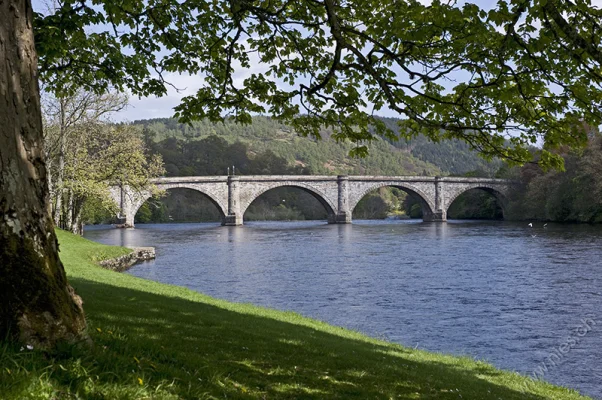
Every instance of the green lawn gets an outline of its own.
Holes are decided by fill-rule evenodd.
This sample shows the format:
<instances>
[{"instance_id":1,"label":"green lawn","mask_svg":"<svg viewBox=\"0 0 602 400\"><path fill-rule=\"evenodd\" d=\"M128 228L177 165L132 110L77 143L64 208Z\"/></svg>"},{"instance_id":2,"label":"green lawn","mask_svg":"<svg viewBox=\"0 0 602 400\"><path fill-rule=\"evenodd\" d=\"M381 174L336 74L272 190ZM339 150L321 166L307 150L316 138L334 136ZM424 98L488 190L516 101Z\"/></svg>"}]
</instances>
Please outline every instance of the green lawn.
<instances>
[{"instance_id":1,"label":"green lawn","mask_svg":"<svg viewBox=\"0 0 602 400\"><path fill-rule=\"evenodd\" d=\"M370 338L355 332L339 328L289 312L280 312L249 305L221 301L183 288L161 284L102 269L94 263L100 259L124 254L125 249L100 245L63 232L58 232L62 258L72 284L83 299L93 346L65 346L52 354L5 344L0 346L0 399L164 399L263 398L421 399L584 399L577 392L530 380L517 374L498 370L483 362L414 350Z\"/></svg>"}]
</instances>

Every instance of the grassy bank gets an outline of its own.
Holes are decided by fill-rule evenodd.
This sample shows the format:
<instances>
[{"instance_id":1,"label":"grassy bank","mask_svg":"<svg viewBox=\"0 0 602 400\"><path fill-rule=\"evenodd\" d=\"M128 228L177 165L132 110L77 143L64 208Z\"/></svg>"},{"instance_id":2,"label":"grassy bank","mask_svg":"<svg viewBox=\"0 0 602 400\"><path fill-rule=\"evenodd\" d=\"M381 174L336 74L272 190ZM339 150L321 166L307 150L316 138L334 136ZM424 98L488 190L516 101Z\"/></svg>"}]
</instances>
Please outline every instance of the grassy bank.
<instances>
[{"instance_id":1,"label":"grassy bank","mask_svg":"<svg viewBox=\"0 0 602 400\"><path fill-rule=\"evenodd\" d=\"M483 362L414 350L369 338L363 335L302 317L294 313L269 310L249 305L220 301L186 289L157 283L101 269L94 264L98 259L118 256L128 251L122 248L103 246L60 231L61 255L72 284L83 298L93 347L66 346L51 354L7 345L0 346L0 399L125 399L296 398L385 399L582 399L576 392L529 380L516 374L498 370Z\"/></svg>"}]
</instances>

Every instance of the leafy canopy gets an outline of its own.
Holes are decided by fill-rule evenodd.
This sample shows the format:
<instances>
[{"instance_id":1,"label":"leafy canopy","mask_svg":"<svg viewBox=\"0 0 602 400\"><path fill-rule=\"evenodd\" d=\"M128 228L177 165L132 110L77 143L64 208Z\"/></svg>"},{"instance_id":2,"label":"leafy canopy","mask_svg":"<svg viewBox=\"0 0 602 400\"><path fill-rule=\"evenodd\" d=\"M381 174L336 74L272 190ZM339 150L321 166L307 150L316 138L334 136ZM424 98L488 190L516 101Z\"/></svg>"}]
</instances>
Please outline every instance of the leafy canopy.
<instances>
[{"instance_id":1,"label":"leafy canopy","mask_svg":"<svg viewBox=\"0 0 602 400\"><path fill-rule=\"evenodd\" d=\"M63 0L51 15L37 14L35 24L41 78L58 94L76 85L100 92L114 86L141 96L166 94L169 73L200 74L205 80L196 95L184 97L175 114L183 123L206 117L215 122L231 115L237 122L249 122L253 113L267 113L294 126L300 133L318 136L320 126L334 127L337 138L357 141L356 154L364 154L368 147L359 145L377 135L396 136L374 115L389 108L404 118L401 132L408 137L422 132L435 141L445 138L461 138L487 158L498 156L518 164L532 160L528 146L544 140L540 164L562 168L562 158L551 150L563 145L580 146L587 142L582 122L596 127L601 124L602 80L602 56L600 23L602 12L586 0L501 0L490 11L473 4L457 5L436 0L428 7L414 0L123 0Z\"/></svg>"}]
</instances>

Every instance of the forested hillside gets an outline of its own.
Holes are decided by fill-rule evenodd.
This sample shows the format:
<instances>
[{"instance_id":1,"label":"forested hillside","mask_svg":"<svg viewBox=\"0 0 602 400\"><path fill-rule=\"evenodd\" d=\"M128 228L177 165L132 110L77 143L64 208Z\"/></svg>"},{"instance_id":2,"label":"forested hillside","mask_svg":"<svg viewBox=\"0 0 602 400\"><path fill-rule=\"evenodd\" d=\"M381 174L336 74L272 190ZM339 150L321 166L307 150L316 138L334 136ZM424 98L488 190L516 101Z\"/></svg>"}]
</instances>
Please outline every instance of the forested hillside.
<instances>
[{"instance_id":1,"label":"forested hillside","mask_svg":"<svg viewBox=\"0 0 602 400\"><path fill-rule=\"evenodd\" d=\"M447 172L430 163L413 156L409 148L396 148L384 140L377 140L369 143L370 153L368 157L361 159L348 157L353 145L348 142L338 143L331 138L332 132L328 130L321 131L322 139L318 140L299 136L288 127L266 117L256 117L251 125L241 125L230 122L215 124L206 121L194 122L192 126L180 124L171 119L160 119L136 121L132 124L144 126L149 142L153 142L156 149L168 148L172 151L179 147L183 157L186 157L184 148L191 147L200 148L194 143L215 135L231 145L238 142L247 146L248 156L252 158L259 154L265 154L268 150L291 165L306 168L306 173L334 175L338 174L435 175ZM172 166L179 166L184 160L165 159L166 167L170 173L188 175L189 170L177 171ZM244 166L237 166L239 154L225 155L226 159L215 160L218 164L235 165L243 172ZM206 173L211 174L226 174L226 170L214 171L209 168Z\"/></svg>"},{"instance_id":2,"label":"forested hillside","mask_svg":"<svg viewBox=\"0 0 602 400\"><path fill-rule=\"evenodd\" d=\"M241 125L230 122L215 124L204 120L186 126L172 119L156 119L133 121L133 125L141 127L147 145L151 151L163 157L167 176L224 175L233 170L237 175L264 174L315 174L336 175L340 174L373 175L461 175L473 170L483 176L492 176L499 167L499 163L488 163L480 158L462 142L430 143L422 136L396 142L380 139L368 143L369 155L362 159L349 157L352 143L335 141L330 130L322 130L320 140L299 136L290 128L267 117L255 117L251 125ZM296 189L281 188L266 193L251 206L245 216L245 220L262 219L325 219L325 211L311 195ZM160 201L146 205L140 210L138 222L159 221L218 220L219 216L213 205L201 199L197 193L175 191ZM390 214L405 215L405 209L415 203L406 200L406 192L390 189L383 189L367 196L354 211L354 218L383 218ZM396 119L384 119L389 126L395 126Z\"/></svg>"},{"instance_id":3,"label":"forested hillside","mask_svg":"<svg viewBox=\"0 0 602 400\"><path fill-rule=\"evenodd\" d=\"M389 141L393 147L405 150L420 160L434 164L447 175L465 175L466 173L478 171L479 176L484 176L493 177L497 171L502 165L501 161L497 160L487 161L477 155L476 152L472 151L467 143L456 139L434 143L430 141L423 135L418 135L410 139L405 139L394 141ZM386 125L395 132L399 133L398 119L394 118L382 118Z\"/></svg>"},{"instance_id":4,"label":"forested hillside","mask_svg":"<svg viewBox=\"0 0 602 400\"><path fill-rule=\"evenodd\" d=\"M536 165L527 164L521 168L509 171L509 177L519 180L521 183L510 197L510 201L507 207L507 217L514 219L524 219L544 221L602 223L602 137L598 129L594 128L591 133L587 147L580 150L569 150L565 148L558 152L564 159L566 171L562 172L553 170L543 171Z\"/></svg>"}]
</instances>

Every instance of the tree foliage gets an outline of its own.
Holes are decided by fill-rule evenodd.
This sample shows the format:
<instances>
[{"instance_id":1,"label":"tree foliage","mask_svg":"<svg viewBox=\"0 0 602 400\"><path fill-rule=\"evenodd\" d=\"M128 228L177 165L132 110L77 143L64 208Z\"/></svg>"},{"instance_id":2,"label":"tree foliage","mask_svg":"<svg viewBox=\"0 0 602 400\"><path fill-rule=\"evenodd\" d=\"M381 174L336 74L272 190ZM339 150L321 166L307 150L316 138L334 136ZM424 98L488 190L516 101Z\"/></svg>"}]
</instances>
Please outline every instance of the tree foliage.
<instances>
[{"instance_id":1,"label":"tree foliage","mask_svg":"<svg viewBox=\"0 0 602 400\"><path fill-rule=\"evenodd\" d=\"M55 114L50 114L45 127L46 137L45 144L49 168L49 175L53 183L51 192L58 226L77 233L81 232L82 224L82 213L87 202L92 198L96 214L102 209L117 212L117 206L111 198L109 191L110 186L128 185L136 190L143 190L150 187L149 179L163 174L163 164L160 156L148 154L139 129L133 126L124 125L116 126L103 123L97 118L90 118L90 108L78 110L80 114L89 116L74 119L73 123L65 124L60 121L64 121ZM77 98L63 98L58 103L64 104L66 99L73 103ZM69 107L67 113L59 112L58 116L73 115ZM99 106L99 101L90 103Z\"/></svg>"},{"instance_id":2,"label":"tree foliage","mask_svg":"<svg viewBox=\"0 0 602 400\"><path fill-rule=\"evenodd\" d=\"M544 139L547 145L539 161L542 165L562 168L562 157L550 150L562 145L576 146L585 144L586 134L579 128L581 119L594 126L600 125L602 95L600 11L587 0L502 0L490 11L468 2L462 6L437 0L426 6L417 1L347 0L215 0L125 2L64 0L51 15L36 15L36 45L40 59L40 77L51 85L48 89L64 93L74 85L102 92L112 85L139 95L165 95L170 73L199 74L203 82L197 94L184 97L175 114L184 122L202 118L218 121L231 114L237 122L249 122L252 113L268 113L291 124L302 133L319 137L321 126L332 128L337 139L349 139L360 144L352 149L352 154L366 154L365 142L379 135L398 136L374 115L389 108L403 117L400 136L412 136L421 131L434 141L446 138L461 138L486 157L499 156L511 162L523 163L532 159L528 146Z\"/></svg>"},{"instance_id":3,"label":"tree foliage","mask_svg":"<svg viewBox=\"0 0 602 400\"><path fill-rule=\"evenodd\" d=\"M408 216L409 210L403 209L403 204L406 198L412 196L407 194L403 191L397 188L383 187L369 193L360 200L353 210L353 219L384 219L391 215L400 216Z\"/></svg>"},{"instance_id":4,"label":"tree foliage","mask_svg":"<svg viewBox=\"0 0 602 400\"><path fill-rule=\"evenodd\" d=\"M585 150L579 151L565 149L560 155L565 159L566 172L550 171L543 171L533 166L525 166L516 172L522 184L511 197L511 201L509 207L510 217L517 219L534 219L546 221L571 222L602 222L602 135L593 134Z\"/></svg>"},{"instance_id":5,"label":"tree foliage","mask_svg":"<svg viewBox=\"0 0 602 400\"><path fill-rule=\"evenodd\" d=\"M458 196L450 206L447 212L448 219L480 219L493 220L504 219L503 210L499 200L491 193L478 189L472 189Z\"/></svg>"},{"instance_id":6,"label":"tree foliage","mask_svg":"<svg viewBox=\"0 0 602 400\"><path fill-rule=\"evenodd\" d=\"M117 94L109 94L99 95L81 90L77 90L70 95L57 97L48 94L42 98L44 129L44 152L48 174L48 179L53 218L56 226L66 229L74 230L73 203L72 193L66 191L65 172L68 161L72 161L73 153L78 147L78 140L82 133L105 121L109 114L123 109L127 104L127 97ZM67 203L63 203L64 197L68 199Z\"/></svg>"},{"instance_id":7,"label":"tree foliage","mask_svg":"<svg viewBox=\"0 0 602 400\"><path fill-rule=\"evenodd\" d=\"M292 165L284 158L277 155L270 149L256 152L251 152L248 144L238 141L230 143L221 137L213 135L202 139L193 141L188 141L172 137L156 143L151 143L150 150L164 159L167 176L209 176L233 174L240 175L268 175L272 174L295 175L303 175L310 174L310 170L299 165Z\"/></svg>"}]
</instances>

